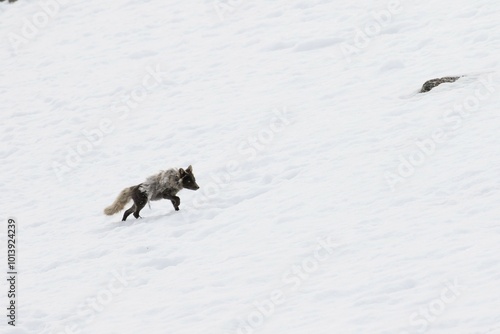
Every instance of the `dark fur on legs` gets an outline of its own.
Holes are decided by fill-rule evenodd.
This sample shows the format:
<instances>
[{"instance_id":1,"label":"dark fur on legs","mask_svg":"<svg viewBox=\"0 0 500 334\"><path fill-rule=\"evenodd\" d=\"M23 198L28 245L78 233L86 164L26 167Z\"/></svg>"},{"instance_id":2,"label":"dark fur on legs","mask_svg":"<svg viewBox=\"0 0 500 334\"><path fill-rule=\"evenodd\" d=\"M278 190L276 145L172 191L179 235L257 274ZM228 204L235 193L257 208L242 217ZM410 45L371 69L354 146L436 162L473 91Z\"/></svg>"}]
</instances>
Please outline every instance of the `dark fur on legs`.
<instances>
[{"instance_id":1,"label":"dark fur on legs","mask_svg":"<svg viewBox=\"0 0 500 334\"><path fill-rule=\"evenodd\" d=\"M139 213L144 207L147 203L148 199L146 193L141 191L140 189L140 185L136 186L132 189L132 199L134 203L129 209L125 211L123 216L122 221L125 221L130 214L134 213L134 216L137 220L140 216Z\"/></svg>"},{"instance_id":2,"label":"dark fur on legs","mask_svg":"<svg viewBox=\"0 0 500 334\"><path fill-rule=\"evenodd\" d=\"M136 219L140 218L139 212L144 208L148 201L147 194L140 190L141 183L140 185L133 187L132 192L132 199L134 203L130 208L125 211L123 216L122 221L126 221L129 215L133 213L133 214ZM179 211L180 199L178 196L171 194L167 191L162 194L162 198L171 200L173 206L176 211Z\"/></svg>"},{"instance_id":3,"label":"dark fur on legs","mask_svg":"<svg viewBox=\"0 0 500 334\"><path fill-rule=\"evenodd\" d=\"M175 210L178 211L179 211L180 199L178 196L167 194L163 194L163 198L171 200L171 201L173 205Z\"/></svg>"}]
</instances>

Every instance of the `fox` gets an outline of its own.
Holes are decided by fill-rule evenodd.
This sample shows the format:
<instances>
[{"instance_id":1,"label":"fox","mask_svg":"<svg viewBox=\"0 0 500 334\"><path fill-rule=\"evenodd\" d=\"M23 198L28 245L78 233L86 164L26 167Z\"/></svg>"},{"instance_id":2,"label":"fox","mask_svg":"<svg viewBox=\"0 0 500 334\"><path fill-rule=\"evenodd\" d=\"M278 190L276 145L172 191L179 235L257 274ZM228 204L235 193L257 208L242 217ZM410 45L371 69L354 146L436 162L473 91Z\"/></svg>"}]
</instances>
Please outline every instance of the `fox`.
<instances>
[{"instance_id":1,"label":"fox","mask_svg":"<svg viewBox=\"0 0 500 334\"><path fill-rule=\"evenodd\" d=\"M184 188L195 191L199 189L199 187L194 176L191 164L186 169L180 168L172 168L167 170L163 170L156 174L148 177L143 183L123 189L113 203L104 209L104 214L109 215L113 215L121 211L130 200L133 200L133 205L125 211L122 220L125 221L132 212L136 219L141 218L140 212L148 202L164 199L170 200L175 210L179 212L180 199L176 194Z\"/></svg>"}]
</instances>

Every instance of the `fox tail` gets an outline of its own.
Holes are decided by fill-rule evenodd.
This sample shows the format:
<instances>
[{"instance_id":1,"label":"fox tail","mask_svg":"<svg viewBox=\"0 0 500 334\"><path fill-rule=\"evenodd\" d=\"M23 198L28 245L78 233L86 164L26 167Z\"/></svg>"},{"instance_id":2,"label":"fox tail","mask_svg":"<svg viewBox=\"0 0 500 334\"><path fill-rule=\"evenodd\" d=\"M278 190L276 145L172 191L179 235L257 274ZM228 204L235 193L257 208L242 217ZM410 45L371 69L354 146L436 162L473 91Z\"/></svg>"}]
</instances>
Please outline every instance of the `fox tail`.
<instances>
[{"instance_id":1,"label":"fox tail","mask_svg":"<svg viewBox=\"0 0 500 334\"><path fill-rule=\"evenodd\" d=\"M124 207L130 200L132 196L132 191L133 187L130 187L123 189L113 203L109 206L104 209L104 213L107 215L112 215L122 210Z\"/></svg>"}]
</instances>

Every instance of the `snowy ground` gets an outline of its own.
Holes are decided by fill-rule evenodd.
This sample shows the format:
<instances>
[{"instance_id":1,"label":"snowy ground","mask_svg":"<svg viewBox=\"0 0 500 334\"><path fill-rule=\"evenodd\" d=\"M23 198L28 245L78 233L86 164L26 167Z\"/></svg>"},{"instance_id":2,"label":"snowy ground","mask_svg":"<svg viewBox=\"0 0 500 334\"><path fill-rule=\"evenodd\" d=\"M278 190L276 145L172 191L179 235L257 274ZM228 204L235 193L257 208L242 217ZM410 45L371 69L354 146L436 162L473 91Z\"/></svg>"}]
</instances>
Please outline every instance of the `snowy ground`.
<instances>
[{"instance_id":1,"label":"snowy ground","mask_svg":"<svg viewBox=\"0 0 500 334\"><path fill-rule=\"evenodd\" d=\"M6 255L7 217L14 217L18 224L17 327L8 326L3 314L0 333L138 333L401 334L405 333L500 334L500 179L500 75L500 3L491 0L419 1L376 0L351 2L330 0L228 1L183 1L21 0L13 4L0 2L0 102L2 110L0 157L1 248ZM181 211L175 212L168 201L154 202L142 211L143 219L120 222L121 213L108 218L101 213L124 187L137 184L158 170L193 165L200 191L181 191ZM425 94L416 94L425 80L448 75L466 75L453 84L444 84ZM7 308L7 281L2 279L1 308Z\"/></svg>"}]
</instances>

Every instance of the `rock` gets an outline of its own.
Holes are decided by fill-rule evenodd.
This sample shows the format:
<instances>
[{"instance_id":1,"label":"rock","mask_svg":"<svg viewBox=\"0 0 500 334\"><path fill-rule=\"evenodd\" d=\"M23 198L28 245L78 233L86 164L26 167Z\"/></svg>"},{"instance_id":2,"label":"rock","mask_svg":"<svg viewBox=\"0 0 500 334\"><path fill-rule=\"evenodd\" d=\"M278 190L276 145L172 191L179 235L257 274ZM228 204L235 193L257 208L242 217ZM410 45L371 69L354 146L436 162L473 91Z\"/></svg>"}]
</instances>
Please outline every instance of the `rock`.
<instances>
[{"instance_id":1,"label":"rock","mask_svg":"<svg viewBox=\"0 0 500 334\"><path fill-rule=\"evenodd\" d=\"M443 83L450 83L454 82L460 78L461 77L457 76L455 77L445 77L433 79L426 81L423 85L420 91L420 93L428 92L429 91L435 87Z\"/></svg>"}]
</instances>

